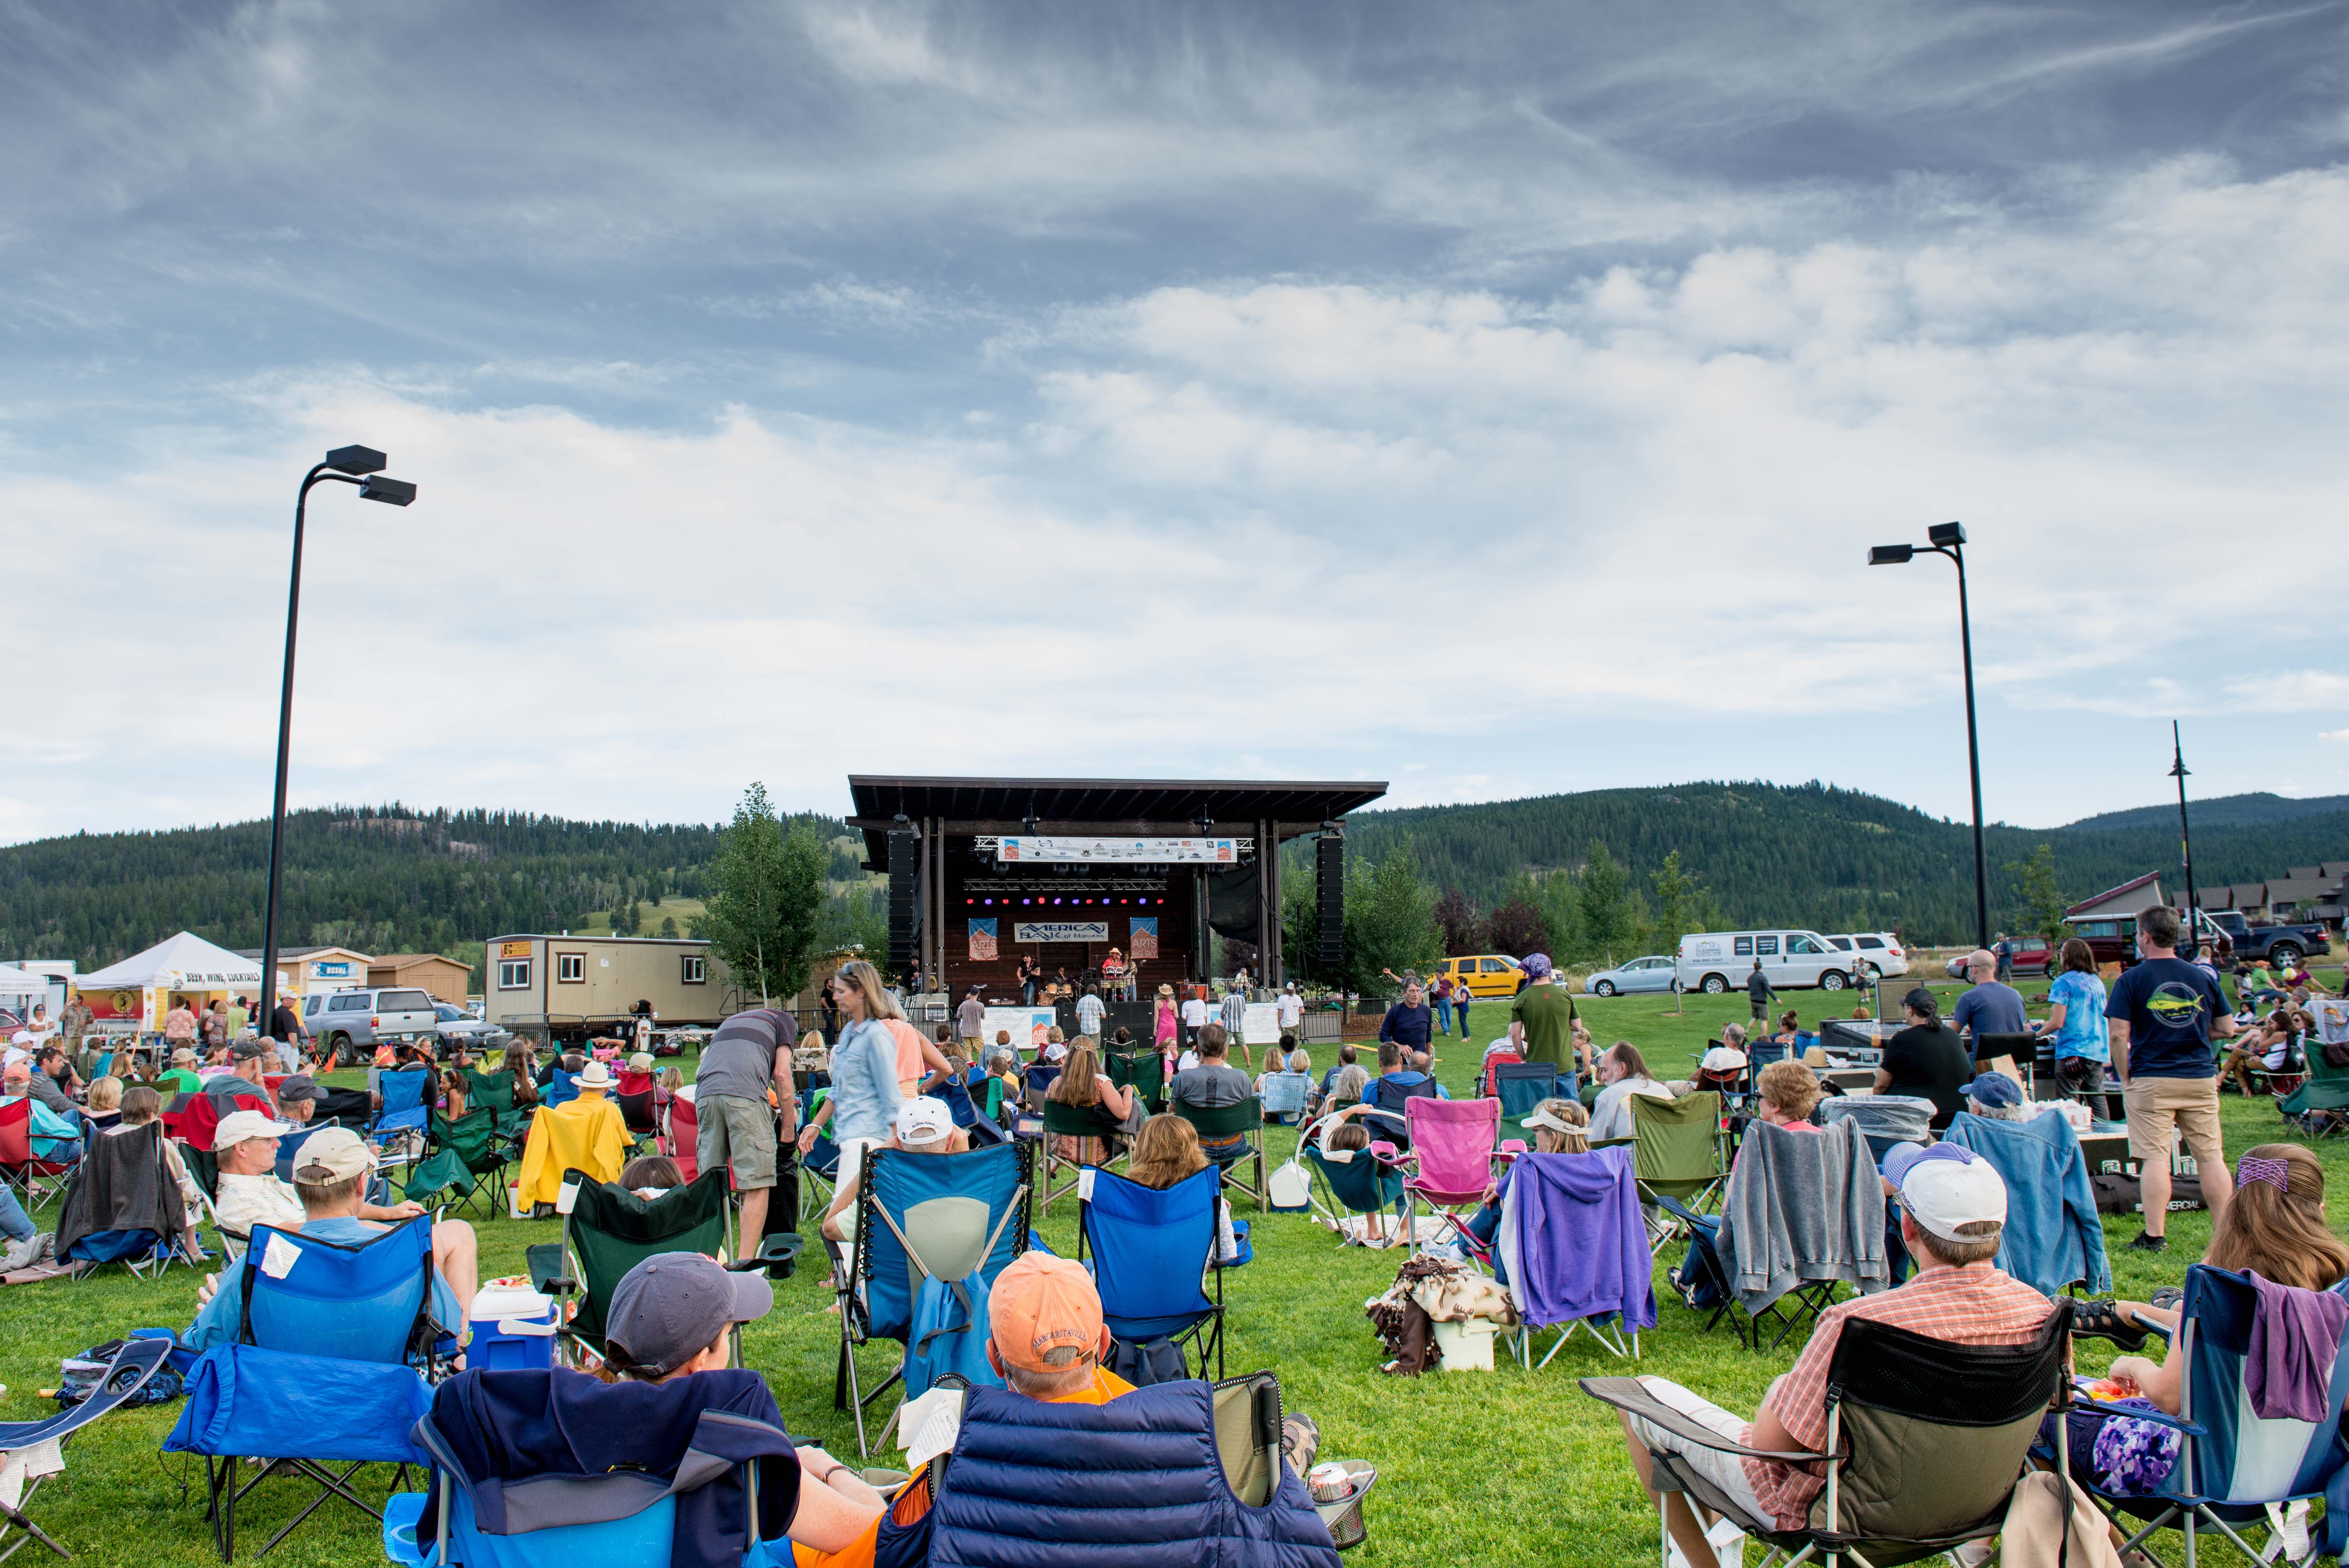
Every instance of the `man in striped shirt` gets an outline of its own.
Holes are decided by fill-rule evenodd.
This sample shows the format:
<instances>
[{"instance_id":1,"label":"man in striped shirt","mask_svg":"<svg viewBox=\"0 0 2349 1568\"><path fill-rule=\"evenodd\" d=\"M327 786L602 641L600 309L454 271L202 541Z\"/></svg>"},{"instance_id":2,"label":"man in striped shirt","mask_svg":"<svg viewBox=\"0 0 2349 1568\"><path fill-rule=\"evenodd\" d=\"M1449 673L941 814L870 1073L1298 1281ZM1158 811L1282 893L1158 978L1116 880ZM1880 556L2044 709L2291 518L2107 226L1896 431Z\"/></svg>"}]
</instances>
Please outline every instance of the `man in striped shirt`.
<instances>
[{"instance_id":1,"label":"man in striped shirt","mask_svg":"<svg viewBox=\"0 0 2349 1568\"><path fill-rule=\"evenodd\" d=\"M1991 1164L1955 1146L1902 1144L1887 1153L1883 1171L1902 1202L1902 1240L1921 1268L1898 1289L1837 1304L1824 1311L1792 1370L1773 1384L1752 1423L1665 1379L1644 1376L1639 1382L1657 1399L1742 1446L1775 1451L1822 1451L1826 1437L1824 1387L1844 1323L1860 1316L1959 1345L2011 1345L2031 1341L2054 1306L2048 1298L1992 1266L2006 1212L2006 1190ZM1634 1469L1653 1495L1651 1449L1671 1452L1733 1500L1787 1531L1804 1528L1825 1476L1811 1470L1706 1449L1627 1412L1622 1417ZM1673 1536L1691 1563L1711 1561L1718 1554L1705 1542L1704 1528L1686 1497L1674 1492L1664 1499Z\"/></svg>"}]
</instances>

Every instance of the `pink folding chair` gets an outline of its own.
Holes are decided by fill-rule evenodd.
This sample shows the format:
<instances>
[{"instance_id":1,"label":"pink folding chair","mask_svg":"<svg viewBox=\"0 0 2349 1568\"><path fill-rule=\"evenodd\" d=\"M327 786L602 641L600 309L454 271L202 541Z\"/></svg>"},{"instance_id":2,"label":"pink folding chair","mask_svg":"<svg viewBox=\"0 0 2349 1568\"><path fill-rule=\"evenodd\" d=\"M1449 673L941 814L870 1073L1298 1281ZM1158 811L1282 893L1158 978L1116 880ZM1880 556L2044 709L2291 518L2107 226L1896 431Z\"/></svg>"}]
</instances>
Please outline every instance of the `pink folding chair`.
<instances>
[{"instance_id":1,"label":"pink folding chair","mask_svg":"<svg viewBox=\"0 0 2349 1568\"><path fill-rule=\"evenodd\" d=\"M1463 1211L1472 1216L1491 1182L1502 1105L1496 1098L1460 1101L1417 1097L1405 1103L1406 1124L1417 1171L1405 1180L1406 1222L1414 1256L1420 1250L1416 1222L1418 1204L1423 1200L1471 1251L1489 1267L1489 1250L1468 1231Z\"/></svg>"}]
</instances>

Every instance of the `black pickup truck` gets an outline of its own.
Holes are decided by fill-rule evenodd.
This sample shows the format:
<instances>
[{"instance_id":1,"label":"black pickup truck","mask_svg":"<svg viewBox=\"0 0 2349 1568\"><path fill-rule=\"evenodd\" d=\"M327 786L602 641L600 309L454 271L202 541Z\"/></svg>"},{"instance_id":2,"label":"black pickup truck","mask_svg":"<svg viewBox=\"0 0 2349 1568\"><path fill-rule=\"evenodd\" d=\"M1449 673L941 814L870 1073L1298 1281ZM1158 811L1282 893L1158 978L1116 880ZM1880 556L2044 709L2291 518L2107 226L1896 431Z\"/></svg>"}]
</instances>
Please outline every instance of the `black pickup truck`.
<instances>
[{"instance_id":1,"label":"black pickup truck","mask_svg":"<svg viewBox=\"0 0 2349 1568\"><path fill-rule=\"evenodd\" d=\"M2322 923L2252 924L2238 911L2209 912L2207 916L2230 937L2235 956L2245 961L2264 958L2273 965L2282 965L2298 962L2312 954L2322 955L2329 952L2330 938L2328 930Z\"/></svg>"}]
</instances>

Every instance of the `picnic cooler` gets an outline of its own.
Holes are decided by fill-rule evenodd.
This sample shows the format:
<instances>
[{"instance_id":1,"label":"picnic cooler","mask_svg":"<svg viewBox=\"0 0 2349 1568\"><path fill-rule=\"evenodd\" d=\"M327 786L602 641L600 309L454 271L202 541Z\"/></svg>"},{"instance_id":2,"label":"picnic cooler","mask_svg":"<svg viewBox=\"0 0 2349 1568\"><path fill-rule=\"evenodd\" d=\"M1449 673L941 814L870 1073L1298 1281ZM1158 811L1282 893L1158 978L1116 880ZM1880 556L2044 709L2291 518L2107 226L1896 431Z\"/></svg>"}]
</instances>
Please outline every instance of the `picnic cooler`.
<instances>
[{"instance_id":1,"label":"picnic cooler","mask_svg":"<svg viewBox=\"0 0 2349 1568\"><path fill-rule=\"evenodd\" d=\"M1495 1370L1494 1342L1499 1325L1490 1318L1475 1318L1461 1321L1433 1321L1431 1325L1433 1337L1442 1352L1441 1368L1446 1371Z\"/></svg>"},{"instance_id":2,"label":"picnic cooler","mask_svg":"<svg viewBox=\"0 0 2349 1568\"><path fill-rule=\"evenodd\" d=\"M553 1350L558 1311L552 1298L532 1288L526 1278L492 1281L480 1288L471 1308L471 1336L467 1365L483 1370L550 1369L554 1364Z\"/></svg>"}]
</instances>

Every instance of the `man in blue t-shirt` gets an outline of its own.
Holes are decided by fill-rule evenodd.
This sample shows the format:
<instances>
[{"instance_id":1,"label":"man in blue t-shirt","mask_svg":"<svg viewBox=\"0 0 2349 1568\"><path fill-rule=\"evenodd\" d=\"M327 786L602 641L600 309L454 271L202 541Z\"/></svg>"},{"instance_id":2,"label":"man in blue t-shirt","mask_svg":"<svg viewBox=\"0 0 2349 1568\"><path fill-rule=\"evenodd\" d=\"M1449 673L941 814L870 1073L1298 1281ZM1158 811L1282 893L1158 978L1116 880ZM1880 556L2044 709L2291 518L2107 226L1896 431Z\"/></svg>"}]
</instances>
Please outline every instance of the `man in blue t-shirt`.
<instances>
[{"instance_id":1,"label":"man in blue t-shirt","mask_svg":"<svg viewBox=\"0 0 2349 1568\"><path fill-rule=\"evenodd\" d=\"M1983 1035L2011 1035L2027 1032L2030 1026L2021 994L1997 977L1998 961L1989 950L1977 950L1968 958L1967 968L1971 987L1959 996L1950 1016L1951 1026L1973 1037L1977 1056Z\"/></svg>"},{"instance_id":2,"label":"man in blue t-shirt","mask_svg":"<svg viewBox=\"0 0 2349 1568\"><path fill-rule=\"evenodd\" d=\"M2199 1164L2202 1195L2216 1225L2232 1195L2219 1115L2217 1064L2211 1040L2232 1037L2238 1029L2217 980L2175 954L2184 925L2178 911L2159 904L2141 911L2137 920L2140 962L2124 973L2111 989L2107 1012L2110 1049L2127 1109L2130 1152L2139 1162L2144 1230L2125 1250L2166 1251L2166 1221L2175 1129Z\"/></svg>"},{"instance_id":3,"label":"man in blue t-shirt","mask_svg":"<svg viewBox=\"0 0 2349 1568\"><path fill-rule=\"evenodd\" d=\"M1381 1044L1396 1043L1412 1052L1428 1050L1433 1026L1433 1011L1425 1003L1423 990L1415 979L1406 983L1400 1000L1390 1006L1381 1022L1378 1037Z\"/></svg>"}]
</instances>

